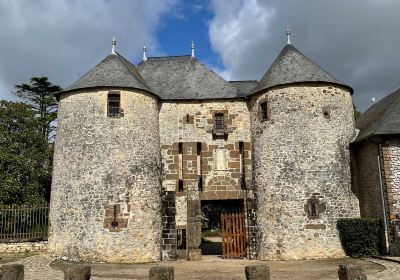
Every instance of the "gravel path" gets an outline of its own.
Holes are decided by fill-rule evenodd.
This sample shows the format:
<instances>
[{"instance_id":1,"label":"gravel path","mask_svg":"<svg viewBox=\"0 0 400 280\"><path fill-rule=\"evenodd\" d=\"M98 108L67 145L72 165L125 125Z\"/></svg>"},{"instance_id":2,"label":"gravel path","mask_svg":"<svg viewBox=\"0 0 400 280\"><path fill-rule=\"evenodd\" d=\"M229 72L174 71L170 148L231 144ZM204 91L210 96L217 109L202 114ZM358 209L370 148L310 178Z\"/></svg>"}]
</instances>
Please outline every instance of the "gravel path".
<instances>
[{"instance_id":1,"label":"gravel path","mask_svg":"<svg viewBox=\"0 0 400 280\"><path fill-rule=\"evenodd\" d=\"M126 265L120 264L92 264L92 280L111 280L148 279L148 271L152 266L161 265L172 265L175 269L175 279L178 280L198 279L239 280L245 279L244 268L247 265L262 264L268 264L271 268L272 279L327 280L332 280L337 279L337 270L338 264L345 262L346 263L361 265L366 272L369 280L400 280L400 264L383 260L374 259L362 260L353 260L349 259L339 260L318 260L264 262L260 261L236 260L223 260L213 256L205 256L201 261L193 262L186 261L164 262L149 264ZM52 258L43 254L40 254L22 259L11 263L25 264L25 280L63 280L63 273L61 269L69 264L61 261L53 262Z\"/></svg>"}]
</instances>

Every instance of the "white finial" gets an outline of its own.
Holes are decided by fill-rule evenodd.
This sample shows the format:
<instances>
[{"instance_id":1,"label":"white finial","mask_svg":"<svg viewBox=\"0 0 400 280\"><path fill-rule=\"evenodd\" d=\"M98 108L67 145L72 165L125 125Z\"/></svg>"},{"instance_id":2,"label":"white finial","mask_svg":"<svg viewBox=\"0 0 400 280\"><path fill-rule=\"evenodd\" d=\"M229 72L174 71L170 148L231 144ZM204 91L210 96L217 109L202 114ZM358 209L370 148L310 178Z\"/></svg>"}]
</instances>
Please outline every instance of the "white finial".
<instances>
[{"instance_id":1,"label":"white finial","mask_svg":"<svg viewBox=\"0 0 400 280\"><path fill-rule=\"evenodd\" d=\"M144 45L143 50L143 61L147 61L147 56L146 52L147 50L146 45Z\"/></svg>"},{"instance_id":2,"label":"white finial","mask_svg":"<svg viewBox=\"0 0 400 280\"><path fill-rule=\"evenodd\" d=\"M114 36L112 42L112 49L111 54L116 54L115 49L116 44L116 40Z\"/></svg>"},{"instance_id":3,"label":"white finial","mask_svg":"<svg viewBox=\"0 0 400 280\"><path fill-rule=\"evenodd\" d=\"M290 31L289 25L287 25L286 30L287 40L287 44L291 44L290 37L291 29Z\"/></svg>"},{"instance_id":4,"label":"white finial","mask_svg":"<svg viewBox=\"0 0 400 280\"><path fill-rule=\"evenodd\" d=\"M371 98L371 101L374 105L376 103L376 99L375 98Z\"/></svg>"},{"instance_id":5,"label":"white finial","mask_svg":"<svg viewBox=\"0 0 400 280\"><path fill-rule=\"evenodd\" d=\"M195 56L195 46L194 41L192 41L191 46L191 52L192 50L191 57L194 58Z\"/></svg>"}]
</instances>

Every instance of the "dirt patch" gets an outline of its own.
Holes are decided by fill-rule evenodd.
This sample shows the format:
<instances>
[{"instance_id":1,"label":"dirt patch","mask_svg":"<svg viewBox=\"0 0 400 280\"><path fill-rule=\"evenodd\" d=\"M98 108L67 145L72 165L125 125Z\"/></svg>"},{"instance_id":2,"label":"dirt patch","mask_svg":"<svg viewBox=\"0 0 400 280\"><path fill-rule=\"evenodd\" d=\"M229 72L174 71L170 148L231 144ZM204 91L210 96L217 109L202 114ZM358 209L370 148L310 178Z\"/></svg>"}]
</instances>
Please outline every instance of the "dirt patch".
<instances>
[{"instance_id":1,"label":"dirt patch","mask_svg":"<svg viewBox=\"0 0 400 280\"><path fill-rule=\"evenodd\" d=\"M37 254L38 253L30 252L28 253L16 253L8 254L0 253L0 264L4 264L10 262L16 261L24 258L32 256Z\"/></svg>"}]
</instances>

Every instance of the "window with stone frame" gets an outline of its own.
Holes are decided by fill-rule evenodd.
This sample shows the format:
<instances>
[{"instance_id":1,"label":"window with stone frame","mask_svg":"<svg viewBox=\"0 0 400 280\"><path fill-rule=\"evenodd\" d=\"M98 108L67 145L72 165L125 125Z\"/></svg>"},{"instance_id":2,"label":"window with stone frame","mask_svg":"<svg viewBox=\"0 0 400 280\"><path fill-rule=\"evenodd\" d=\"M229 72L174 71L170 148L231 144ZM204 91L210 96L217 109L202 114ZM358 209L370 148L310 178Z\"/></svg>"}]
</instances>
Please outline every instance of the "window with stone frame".
<instances>
[{"instance_id":1,"label":"window with stone frame","mask_svg":"<svg viewBox=\"0 0 400 280\"><path fill-rule=\"evenodd\" d=\"M222 113L215 113L214 117L215 119L215 128L218 129L224 129L224 114Z\"/></svg>"},{"instance_id":2,"label":"window with stone frame","mask_svg":"<svg viewBox=\"0 0 400 280\"><path fill-rule=\"evenodd\" d=\"M269 108L268 103L269 102L265 101L261 103L260 104L260 119L261 121L265 121L269 119L269 115L268 110Z\"/></svg>"},{"instance_id":3,"label":"window with stone frame","mask_svg":"<svg viewBox=\"0 0 400 280\"><path fill-rule=\"evenodd\" d=\"M108 95L107 112L107 116L116 118L121 117L120 97L120 93L118 92L109 92Z\"/></svg>"}]
</instances>

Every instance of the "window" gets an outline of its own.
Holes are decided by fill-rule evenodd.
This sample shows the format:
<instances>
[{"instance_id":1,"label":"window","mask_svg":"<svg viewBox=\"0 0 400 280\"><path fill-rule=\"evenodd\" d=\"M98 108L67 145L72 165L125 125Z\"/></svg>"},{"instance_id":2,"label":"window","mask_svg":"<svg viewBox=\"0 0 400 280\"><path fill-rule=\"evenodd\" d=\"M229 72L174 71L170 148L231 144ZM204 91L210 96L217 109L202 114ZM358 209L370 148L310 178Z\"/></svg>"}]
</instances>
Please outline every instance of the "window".
<instances>
[{"instance_id":1,"label":"window","mask_svg":"<svg viewBox=\"0 0 400 280\"><path fill-rule=\"evenodd\" d=\"M120 111L121 113L120 102L120 94L118 93L109 93L108 95L108 99L107 116L110 117L119 117L121 116Z\"/></svg>"},{"instance_id":2,"label":"window","mask_svg":"<svg viewBox=\"0 0 400 280\"><path fill-rule=\"evenodd\" d=\"M261 108L260 113L261 113L260 116L261 121L269 120L268 119L268 103L266 102L264 102L260 104L260 110Z\"/></svg>"},{"instance_id":3,"label":"window","mask_svg":"<svg viewBox=\"0 0 400 280\"><path fill-rule=\"evenodd\" d=\"M218 129L224 129L224 114L222 113L216 113L215 116L215 128Z\"/></svg>"}]
</instances>

